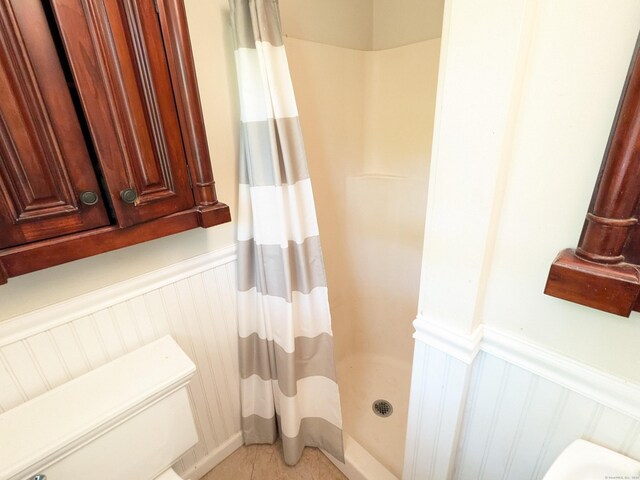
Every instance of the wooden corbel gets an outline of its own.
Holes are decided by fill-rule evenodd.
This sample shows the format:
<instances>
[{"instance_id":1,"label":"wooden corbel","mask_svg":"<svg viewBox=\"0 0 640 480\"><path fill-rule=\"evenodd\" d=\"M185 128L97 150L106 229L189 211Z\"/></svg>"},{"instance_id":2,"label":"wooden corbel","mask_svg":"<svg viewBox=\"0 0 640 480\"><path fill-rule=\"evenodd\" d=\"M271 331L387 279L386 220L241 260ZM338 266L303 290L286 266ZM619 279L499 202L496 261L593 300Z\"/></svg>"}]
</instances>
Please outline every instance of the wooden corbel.
<instances>
[{"instance_id":1,"label":"wooden corbel","mask_svg":"<svg viewBox=\"0 0 640 480\"><path fill-rule=\"evenodd\" d=\"M640 230L638 226L640 191L640 63L638 59L638 44L633 57L591 202L577 248L562 250L551 266L545 289L546 294L608 312L628 317L633 310L639 311L640 281Z\"/></svg>"}]
</instances>

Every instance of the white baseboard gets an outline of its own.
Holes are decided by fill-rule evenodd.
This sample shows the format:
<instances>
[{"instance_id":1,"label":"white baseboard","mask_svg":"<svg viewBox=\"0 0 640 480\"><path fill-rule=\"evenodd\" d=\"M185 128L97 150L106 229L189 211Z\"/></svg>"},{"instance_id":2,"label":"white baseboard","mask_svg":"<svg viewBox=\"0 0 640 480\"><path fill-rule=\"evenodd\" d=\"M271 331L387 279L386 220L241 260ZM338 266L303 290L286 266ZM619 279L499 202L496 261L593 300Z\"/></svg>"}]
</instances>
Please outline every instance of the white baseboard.
<instances>
[{"instance_id":1,"label":"white baseboard","mask_svg":"<svg viewBox=\"0 0 640 480\"><path fill-rule=\"evenodd\" d=\"M361 445L348 435L344 433L345 463L341 462L326 451L321 450L337 468L350 480L398 480L398 478L394 475L365 450ZM189 480L199 480L222 461L243 445L242 432L238 432L219 447L211 452L196 464L188 467L181 475Z\"/></svg>"},{"instance_id":2,"label":"white baseboard","mask_svg":"<svg viewBox=\"0 0 640 480\"><path fill-rule=\"evenodd\" d=\"M220 446L207 454L204 458L194 465L187 467L186 471L182 473L182 476L190 480L198 480L205 476L208 472L220 463L226 458L243 445L242 432L238 432Z\"/></svg>"},{"instance_id":3,"label":"white baseboard","mask_svg":"<svg viewBox=\"0 0 640 480\"><path fill-rule=\"evenodd\" d=\"M344 433L345 463L341 462L326 451L321 450L337 468L350 480L399 480L395 476L364 449L361 445L348 435ZM226 458L243 445L242 433L238 432L219 447L210 453L196 464L189 467L181 475L190 480L196 480L200 479Z\"/></svg>"},{"instance_id":4,"label":"white baseboard","mask_svg":"<svg viewBox=\"0 0 640 480\"><path fill-rule=\"evenodd\" d=\"M345 463L341 462L324 450L321 450L337 468L350 480L398 480L398 478L394 475L368 452L356 441L346 433L343 434L344 442Z\"/></svg>"}]
</instances>

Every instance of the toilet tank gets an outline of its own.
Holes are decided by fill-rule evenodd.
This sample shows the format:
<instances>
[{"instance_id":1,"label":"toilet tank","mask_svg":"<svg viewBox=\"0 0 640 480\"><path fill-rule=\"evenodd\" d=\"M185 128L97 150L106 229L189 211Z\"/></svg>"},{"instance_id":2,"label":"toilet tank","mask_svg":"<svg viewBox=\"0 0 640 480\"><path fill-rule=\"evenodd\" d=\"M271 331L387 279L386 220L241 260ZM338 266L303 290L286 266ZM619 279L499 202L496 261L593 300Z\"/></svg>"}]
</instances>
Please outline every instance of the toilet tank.
<instances>
[{"instance_id":1,"label":"toilet tank","mask_svg":"<svg viewBox=\"0 0 640 480\"><path fill-rule=\"evenodd\" d=\"M578 439L571 443L559 456L545 475L542 480L583 480L626 479L640 479L640 462L616 452L584 440Z\"/></svg>"},{"instance_id":2,"label":"toilet tank","mask_svg":"<svg viewBox=\"0 0 640 480\"><path fill-rule=\"evenodd\" d=\"M155 341L37 397L0 415L0 480L28 480L37 475L46 475L47 480L152 480L167 470L182 455L198 441L186 387L195 370L195 366L170 336Z\"/></svg>"}]
</instances>

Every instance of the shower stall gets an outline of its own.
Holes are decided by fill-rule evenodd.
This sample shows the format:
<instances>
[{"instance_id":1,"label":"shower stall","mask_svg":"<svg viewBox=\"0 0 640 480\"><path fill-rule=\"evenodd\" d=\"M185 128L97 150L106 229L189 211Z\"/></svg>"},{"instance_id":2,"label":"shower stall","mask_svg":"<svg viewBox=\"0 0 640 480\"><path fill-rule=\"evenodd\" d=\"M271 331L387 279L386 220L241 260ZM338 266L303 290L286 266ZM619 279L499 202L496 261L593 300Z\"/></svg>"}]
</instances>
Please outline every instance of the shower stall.
<instances>
[{"instance_id":1,"label":"shower stall","mask_svg":"<svg viewBox=\"0 0 640 480\"><path fill-rule=\"evenodd\" d=\"M416 315L440 45L439 37L416 41L389 48L361 50L290 37L285 42L309 163L327 272L346 444L346 463L365 476L384 468L399 479L402 469L413 349L412 322ZM286 15L282 26L287 33Z\"/></svg>"}]
</instances>

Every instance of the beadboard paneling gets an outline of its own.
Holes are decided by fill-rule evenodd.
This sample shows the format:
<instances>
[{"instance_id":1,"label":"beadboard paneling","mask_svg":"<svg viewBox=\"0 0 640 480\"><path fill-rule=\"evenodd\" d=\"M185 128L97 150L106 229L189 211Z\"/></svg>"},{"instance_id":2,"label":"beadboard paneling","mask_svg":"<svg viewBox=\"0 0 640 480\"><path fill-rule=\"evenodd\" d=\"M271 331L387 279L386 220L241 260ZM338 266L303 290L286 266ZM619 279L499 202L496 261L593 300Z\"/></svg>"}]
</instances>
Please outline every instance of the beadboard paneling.
<instances>
[{"instance_id":1,"label":"beadboard paneling","mask_svg":"<svg viewBox=\"0 0 640 480\"><path fill-rule=\"evenodd\" d=\"M582 438L635 458L640 458L640 386L597 370L516 336L485 326L469 334L443 328L432 320L419 316L414 323L416 330L408 429L403 478L407 480L483 480L539 480L564 448L575 439Z\"/></svg>"},{"instance_id":2,"label":"beadboard paneling","mask_svg":"<svg viewBox=\"0 0 640 480\"><path fill-rule=\"evenodd\" d=\"M458 433L462 418L470 368L469 364L436 348L427 345L416 340L414 355L405 458L402 479L447 479L457 449ZM470 358L469 351L461 357Z\"/></svg>"},{"instance_id":3,"label":"beadboard paneling","mask_svg":"<svg viewBox=\"0 0 640 480\"><path fill-rule=\"evenodd\" d=\"M3 323L0 327L0 412L8 410L57 386L169 333L197 366L197 371L189 386L190 397L199 435L199 443L178 462L176 469L181 475L196 478L214 465L224 452L238 444L240 427L239 385L237 351L235 256L234 249L206 255L122 283Z\"/></svg>"},{"instance_id":4,"label":"beadboard paneling","mask_svg":"<svg viewBox=\"0 0 640 480\"><path fill-rule=\"evenodd\" d=\"M538 375L482 351L474 364L454 474L455 480L539 480L564 448L574 439L583 438L624 454L638 457L640 442L640 425L636 419L613 410Z\"/></svg>"}]
</instances>

